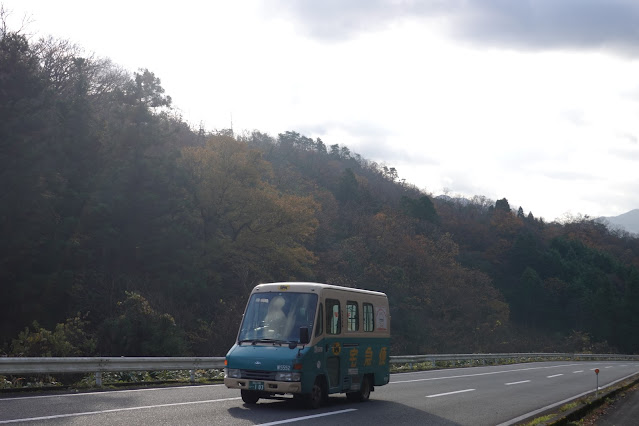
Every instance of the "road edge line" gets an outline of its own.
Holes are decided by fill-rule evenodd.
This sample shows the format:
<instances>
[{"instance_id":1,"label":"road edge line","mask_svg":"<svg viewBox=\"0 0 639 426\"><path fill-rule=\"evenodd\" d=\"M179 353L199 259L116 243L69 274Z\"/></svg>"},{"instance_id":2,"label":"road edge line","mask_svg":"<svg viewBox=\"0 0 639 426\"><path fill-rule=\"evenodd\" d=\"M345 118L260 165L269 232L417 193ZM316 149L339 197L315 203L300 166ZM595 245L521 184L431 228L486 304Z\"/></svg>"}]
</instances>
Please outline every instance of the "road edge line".
<instances>
[{"instance_id":1,"label":"road edge line","mask_svg":"<svg viewBox=\"0 0 639 426\"><path fill-rule=\"evenodd\" d=\"M498 426L508 426L536 418L538 414L540 414L562 405L583 397L596 392L596 390L591 390L549 405L522 415L497 425ZM614 385L623 381L639 375L639 370L633 373L599 388L601 390L606 389ZM617 390L604 394L602 392L601 396L595 400L597 401L602 401L612 393L617 391ZM582 407L577 408L573 411L575 412L586 407L591 407L594 401ZM567 412L562 418L572 414L572 412ZM639 377L635 380L639 381Z\"/></svg>"}]
</instances>

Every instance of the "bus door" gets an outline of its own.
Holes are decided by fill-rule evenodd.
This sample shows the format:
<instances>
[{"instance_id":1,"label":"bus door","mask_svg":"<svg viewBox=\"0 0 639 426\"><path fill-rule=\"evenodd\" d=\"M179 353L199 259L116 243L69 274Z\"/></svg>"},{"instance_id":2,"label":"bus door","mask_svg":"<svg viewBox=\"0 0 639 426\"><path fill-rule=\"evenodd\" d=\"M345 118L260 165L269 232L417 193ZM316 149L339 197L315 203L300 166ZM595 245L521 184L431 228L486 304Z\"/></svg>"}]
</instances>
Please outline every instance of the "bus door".
<instances>
[{"instance_id":1,"label":"bus door","mask_svg":"<svg viewBox=\"0 0 639 426\"><path fill-rule=\"evenodd\" d=\"M347 300L344 319L345 325L345 338L342 344L342 370L345 375L343 383L343 390L347 392L360 390L363 367L362 363L364 354L359 344L363 341L359 335L360 327L360 303L355 300Z\"/></svg>"},{"instance_id":2,"label":"bus door","mask_svg":"<svg viewBox=\"0 0 639 426\"><path fill-rule=\"evenodd\" d=\"M342 345L340 337L341 331L341 311L340 300L328 298L325 300L326 312L326 341L325 339L326 366L328 377L329 389L329 393L337 392L341 392L341 375L340 360L342 349Z\"/></svg>"}]
</instances>

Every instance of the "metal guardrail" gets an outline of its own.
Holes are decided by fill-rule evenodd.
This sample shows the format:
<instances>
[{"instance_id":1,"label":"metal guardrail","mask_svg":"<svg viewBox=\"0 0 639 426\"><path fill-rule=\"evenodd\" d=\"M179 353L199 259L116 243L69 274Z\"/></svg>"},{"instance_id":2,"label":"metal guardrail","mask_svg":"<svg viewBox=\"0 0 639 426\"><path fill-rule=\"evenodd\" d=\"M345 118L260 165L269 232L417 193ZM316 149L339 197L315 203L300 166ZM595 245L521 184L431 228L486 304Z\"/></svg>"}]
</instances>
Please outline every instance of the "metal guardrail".
<instances>
[{"instance_id":1,"label":"metal guardrail","mask_svg":"<svg viewBox=\"0 0 639 426\"><path fill-rule=\"evenodd\" d=\"M630 360L639 361L639 355L605 354L556 353L499 353L495 354L444 354L422 355L394 356L390 356L392 364L409 364L412 369L412 364L430 362L434 368L437 362L456 361L479 361L484 364L489 360L493 361L512 360L524 362L528 362L536 360Z\"/></svg>"},{"instance_id":2,"label":"metal guardrail","mask_svg":"<svg viewBox=\"0 0 639 426\"><path fill-rule=\"evenodd\" d=\"M190 370L192 383L194 379L194 371L200 369L223 369L225 357L65 357L2 357L0 361L0 374L8 375L25 374L82 373L95 373L96 385L102 386L102 372L182 370ZM499 354L451 354L390 356L390 364L408 364L412 370L412 364L430 362L435 367L437 362L473 360L485 363L489 360L493 361L508 360L522 361L567 359L574 360L639 360L639 355L597 354L551 353L503 353Z\"/></svg>"},{"instance_id":3,"label":"metal guardrail","mask_svg":"<svg viewBox=\"0 0 639 426\"><path fill-rule=\"evenodd\" d=\"M96 385L102 386L102 372L143 371L184 370L190 370L192 383L195 379L194 371L198 369L219 369L224 368L224 357L65 357L8 357L0 359L0 374L14 375L19 374L85 373L95 373Z\"/></svg>"}]
</instances>

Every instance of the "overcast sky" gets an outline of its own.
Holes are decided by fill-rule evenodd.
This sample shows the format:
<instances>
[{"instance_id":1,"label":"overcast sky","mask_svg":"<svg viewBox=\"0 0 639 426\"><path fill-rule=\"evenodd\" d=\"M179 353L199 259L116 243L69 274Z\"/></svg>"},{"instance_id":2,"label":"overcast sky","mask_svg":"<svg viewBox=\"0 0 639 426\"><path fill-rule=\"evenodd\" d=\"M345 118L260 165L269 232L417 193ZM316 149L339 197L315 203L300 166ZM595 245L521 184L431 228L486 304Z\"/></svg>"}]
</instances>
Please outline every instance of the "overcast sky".
<instances>
[{"instance_id":1,"label":"overcast sky","mask_svg":"<svg viewBox=\"0 0 639 426\"><path fill-rule=\"evenodd\" d=\"M28 31L36 36L51 35L69 40L132 71L144 67L155 73L185 119L195 126L202 122L208 130L229 128L232 119L235 132L258 130L274 136L289 129L321 139L328 145L341 144L369 159L397 168L400 177L430 193L509 199L510 203L549 221L569 215L614 216L639 207L639 0L381 0L165 1L113 0L106 2L59 0L0 0L12 13L10 23L29 15Z\"/></svg>"}]
</instances>

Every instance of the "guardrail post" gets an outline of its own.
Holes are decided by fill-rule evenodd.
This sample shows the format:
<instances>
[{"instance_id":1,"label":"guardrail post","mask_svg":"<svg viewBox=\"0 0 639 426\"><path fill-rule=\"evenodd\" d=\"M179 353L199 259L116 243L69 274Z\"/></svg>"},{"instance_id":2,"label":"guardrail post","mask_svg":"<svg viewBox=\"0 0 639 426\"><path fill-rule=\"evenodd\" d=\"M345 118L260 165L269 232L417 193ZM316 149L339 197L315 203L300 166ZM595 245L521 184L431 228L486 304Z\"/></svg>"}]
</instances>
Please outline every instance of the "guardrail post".
<instances>
[{"instance_id":1,"label":"guardrail post","mask_svg":"<svg viewBox=\"0 0 639 426\"><path fill-rule=\"evenodd\" d=\"M190 371L189 369L190 375L190 382L193 383L195 382L195 371L191 369Z\"/></svg>"},{"instance_id":2,"label":"guardrail post","mask_svg":"<svg viewBox=\"0 0 639 426\"><path fill-rule=\"evenodd\" d=\"M102 387L102 373L99 371L95 373L95 376L96 386L101 387Z\"/></svg>"}]
</instances>

